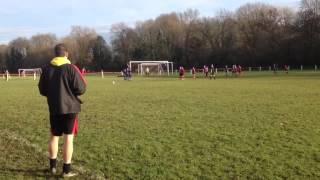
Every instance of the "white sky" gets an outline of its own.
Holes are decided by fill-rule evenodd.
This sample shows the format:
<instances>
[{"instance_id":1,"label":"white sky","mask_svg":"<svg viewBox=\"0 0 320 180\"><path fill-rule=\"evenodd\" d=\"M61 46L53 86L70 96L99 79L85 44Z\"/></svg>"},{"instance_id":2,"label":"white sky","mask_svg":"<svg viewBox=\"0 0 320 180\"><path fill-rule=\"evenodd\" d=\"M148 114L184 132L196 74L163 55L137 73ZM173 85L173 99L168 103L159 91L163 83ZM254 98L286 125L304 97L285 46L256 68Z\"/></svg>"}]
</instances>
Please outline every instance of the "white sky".
<instances>
[{"instance_id":1,"label":"white sky","mask_svg":"<svg viewBox=\"0 0 320 180\"><path fill-rule=\"evenodd\" d=\"M56 0L52 1L36 0L28 0L24 1L18 0L0 0L0 43L6 43L19 36L29 37L35 34L48 32L57 34L60 37L68 34L72 25L80 25L92 27L101 33L108 33L110 25L121 22L132 24L135 22L157 17L159 14L174 12L182 12L189 8L199 10L201 16L213 16L220 9L234 10L248 2L261 2L279 6L288 6L296 9L299 5L299 0L263 0L259 1L255 0L153 0L100 0Z\"/></svg>"}]
</instances>

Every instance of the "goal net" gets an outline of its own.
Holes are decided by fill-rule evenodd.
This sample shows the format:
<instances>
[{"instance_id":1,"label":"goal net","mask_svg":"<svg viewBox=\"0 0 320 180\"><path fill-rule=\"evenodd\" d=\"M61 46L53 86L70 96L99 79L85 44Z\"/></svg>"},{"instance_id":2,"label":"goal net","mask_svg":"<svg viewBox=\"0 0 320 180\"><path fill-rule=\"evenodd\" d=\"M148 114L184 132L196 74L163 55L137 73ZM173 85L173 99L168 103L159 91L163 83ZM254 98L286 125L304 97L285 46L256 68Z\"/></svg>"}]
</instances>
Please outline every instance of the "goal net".
<instances>
[{"instance_id":1,"label":"goal net","mask_svg":"<svg viewBox=\"0 0 320 180\"><path fill-rule=\"evenodd\" d=\"M35 68L33 69L18 69L19 78L20 77L24 77L31 76L35 79L37 79L35 78L41 74L41 68Z\"/></svg>"},{"instance_id":2,"label":"goal net","mask_svg":"<svg viewBox=\"0 0 320 180\"><path fill-rule=\"evenodd\" d=\"M130 61L129 64L129 69L130 67L131 71L140 75L160 75L167 74L168 76L171 74L173 74L173 63L168 61Z\"/></svg>"}]
</instances>

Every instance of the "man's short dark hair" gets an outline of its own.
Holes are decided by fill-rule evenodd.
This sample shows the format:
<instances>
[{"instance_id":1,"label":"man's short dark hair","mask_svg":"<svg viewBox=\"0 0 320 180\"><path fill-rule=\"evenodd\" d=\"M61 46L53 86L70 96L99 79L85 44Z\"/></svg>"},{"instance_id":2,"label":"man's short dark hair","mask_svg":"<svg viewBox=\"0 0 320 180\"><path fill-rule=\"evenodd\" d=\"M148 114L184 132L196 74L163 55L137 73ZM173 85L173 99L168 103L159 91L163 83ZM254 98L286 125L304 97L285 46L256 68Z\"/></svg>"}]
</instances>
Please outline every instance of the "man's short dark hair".
<instances>
[{"instance_id":1,"label":"man's short dark hair","mask_svg":"<svg viewBox=\"0 0 320 180\"><path fill-rule=\"evenodd\" d=\"M64 57L66 54L67 53L67 49L65 45L63 44L57 44L54 49L55 53L56 56L59 57Z\"/></svg>"}]
</instances>

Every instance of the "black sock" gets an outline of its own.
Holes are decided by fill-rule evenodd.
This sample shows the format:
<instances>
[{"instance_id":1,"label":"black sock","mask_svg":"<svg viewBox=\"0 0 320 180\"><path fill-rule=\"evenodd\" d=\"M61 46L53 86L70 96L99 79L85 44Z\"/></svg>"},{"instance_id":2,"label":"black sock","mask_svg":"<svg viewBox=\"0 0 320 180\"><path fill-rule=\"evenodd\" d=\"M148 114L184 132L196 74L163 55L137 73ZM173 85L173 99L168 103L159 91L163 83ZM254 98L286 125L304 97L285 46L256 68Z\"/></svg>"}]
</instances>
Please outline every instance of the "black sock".
<instances>
[{"instance_id":1,"label":"black sock","mask_svg":"<svg viewBox=\"0 0 320 180\"><path fill-rule=\"evenodd\" d=\"M63 173L69 173L71 170L71 164L65 164L64 162L63 167Z\"/></svg>"},{"instance_id":2,"label":"black sock","mask_svg":"<svg viewBox=\"0 0 320 180\"><path fill-rule=\"evenodd\" d=\"M56 168L57 160L55 159L49 159L50 161L50 169L55 168Z\"/></svg>"}]
</instances>

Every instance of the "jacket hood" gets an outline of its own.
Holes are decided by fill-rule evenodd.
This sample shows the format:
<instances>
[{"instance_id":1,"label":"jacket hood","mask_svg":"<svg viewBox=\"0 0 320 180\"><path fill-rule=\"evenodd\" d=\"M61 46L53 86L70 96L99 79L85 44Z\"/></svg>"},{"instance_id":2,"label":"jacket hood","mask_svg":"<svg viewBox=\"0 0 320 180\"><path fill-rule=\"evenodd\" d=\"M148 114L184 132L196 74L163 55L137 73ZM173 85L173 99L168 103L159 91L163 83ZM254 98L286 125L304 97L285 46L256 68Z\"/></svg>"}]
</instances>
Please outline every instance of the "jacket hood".
<instances>
[{"instance_id":1,"label":"jacket hood","mask_svg":"<svg viewBox=\"0 0 320 180\"><path fill-rule=\"evenodd\" d=\"M50 63L51 65L56 66L61 66L67 64L71 64L70 60L66 57L55 57Z\"/></svg>"}]
</instances>

